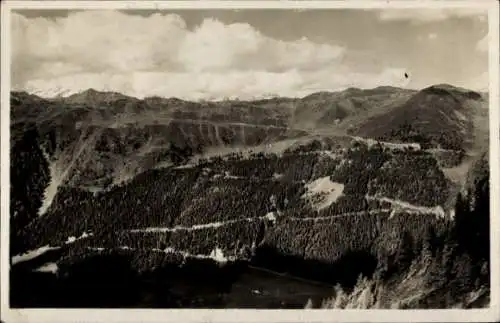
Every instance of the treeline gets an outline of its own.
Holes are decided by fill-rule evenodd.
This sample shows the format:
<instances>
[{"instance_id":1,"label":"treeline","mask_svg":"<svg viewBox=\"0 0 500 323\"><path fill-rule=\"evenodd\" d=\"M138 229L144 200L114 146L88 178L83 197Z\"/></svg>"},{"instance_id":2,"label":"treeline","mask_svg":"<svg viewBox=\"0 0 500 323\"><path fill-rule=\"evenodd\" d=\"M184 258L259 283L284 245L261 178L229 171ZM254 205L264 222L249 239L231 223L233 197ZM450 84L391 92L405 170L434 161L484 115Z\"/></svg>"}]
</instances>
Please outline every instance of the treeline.
<instances>
[{"instance_id":1,"label":"treeline","mask_svg":"<svg viewBox=\"0 0 500 323\"><path fill-rule=\"evenodd\" d=\"M113 232L151 227L173 227L177 225L189 226L200 224L261 217L270 212L280 212L286 217L333 216L349 212L358 212L389 207L389 203L365 200L364 194L379 194L412 202L434 205L435 200L443 196L445 181L430 156L415 152L411 155L390 153L378 146L370 148L362 144L357 145L345 153L342 161L319 155L286 155L281 157L271 154L256 154L252 159L244 159L237 155L225 160L218 158L202 161L199 165L191 168L150 170L138 175L130 182L99 193L92 193L69 187L61 187L46 215L29 224L28 230L21 239L29 249L48 244L59 244L71 236L77 237L90 230L104 242L111 243L115 238ZM331 180L345 184L343 195L334 203L327 208L316 212L304 197L305 183L331 173ZM430 191L429 202L411 199L413 193L424 189ZM14 201L17 196L28 196L24 190L12 194ZM408 182L408 173L418 173ZM390 167L381 168L387 162L392 163ZM29 213L32 217L36 213L34 208ZM430 176L431 185L425 185ZM38 202L42 198L39 191ZM274 177L276 173L284 176Z\"/></svg>"}]
</instances>

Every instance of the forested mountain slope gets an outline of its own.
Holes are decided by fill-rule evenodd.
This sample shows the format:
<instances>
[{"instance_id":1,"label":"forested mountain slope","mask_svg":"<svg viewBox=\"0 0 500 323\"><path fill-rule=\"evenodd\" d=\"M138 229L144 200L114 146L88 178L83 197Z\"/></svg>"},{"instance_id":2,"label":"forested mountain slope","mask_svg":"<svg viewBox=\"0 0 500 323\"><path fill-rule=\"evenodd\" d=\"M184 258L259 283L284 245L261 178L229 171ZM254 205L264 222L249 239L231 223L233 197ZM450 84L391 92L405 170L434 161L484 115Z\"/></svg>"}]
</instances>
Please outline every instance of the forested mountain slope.
<instances>
[{"instance_id":1,"label":"forested mountain slope","mask_svg":"<svg viewBox=\"0 0 500 323\"><path fill-rule=\"evenodd\" d=\"M104 93L91 90L65 98L45 99L19 92L11 94L11 241L12 281L20 290L10 296L18 306L33 304L84 306L114 306L74 297L60 297L86 287L97 293L122 293L124 298L116 301L117 306L139 306L133 288L141 289L146 281L161 281L164 286L161 306L225 307L234 282L252 266L334 285L339 283L347 294L355 287L359 274L391 286L401 285L412 271L423 264L422 255L432 249L433 270L444 270L448 278L438 277L448 285L462 277L460 271L449 275L438 258L450 248L455 251L451 261L474 277L472 286L468 280L451 301L481 285L488 289L487 253L469 245L472 238L484 245L488 240L484 219L487 198L487 162L475 162L463 186L448 175L449 170L477 158L477 150L489 139L484 130L484 98L477 93L442 85L416 92L383 86L372 90L349 89L338 93L317 93L301 99L283 98L253 101L189 102L171 98L148 98L141 100L114 93ZM23 296L23 286L40 279L55 291L52 296ZM448 306L429 296L423 301L410 303L410 307ZM116 292L126 279L132 282L129 291ZM99 279L93 282L90 270L98 265ZM41 278L42 273L49 268L58 275ZM203 281L191 282L200 273L205 274ZM288 305L302 307L306 301ZM195 302L192 295L205 295Z\"/></svg>"},{"instance_id":2,"label":"forested mountain slope","mask_svg":"<svg viewBox=\"0 0 500 323\"><path fill-rule=\"evenodd\" d=\"M353 289L345 291L338 285L335 295L321 304L325 308L422 308L436 307L443 308L466 308L487 307L490 301L490 247L489 232L490 228L489 187L489 173L488 154L483 153L474 163L468 174L468 179L457 199L454 223L442 234L437 234L431 226L424 235L422 249L418 252L407 250L403 255L411 254L414 258L407 270L388 279L384 279L385 267L378 269L371 279L366 277L360 278Z\"/></svg>"}]
</instances>

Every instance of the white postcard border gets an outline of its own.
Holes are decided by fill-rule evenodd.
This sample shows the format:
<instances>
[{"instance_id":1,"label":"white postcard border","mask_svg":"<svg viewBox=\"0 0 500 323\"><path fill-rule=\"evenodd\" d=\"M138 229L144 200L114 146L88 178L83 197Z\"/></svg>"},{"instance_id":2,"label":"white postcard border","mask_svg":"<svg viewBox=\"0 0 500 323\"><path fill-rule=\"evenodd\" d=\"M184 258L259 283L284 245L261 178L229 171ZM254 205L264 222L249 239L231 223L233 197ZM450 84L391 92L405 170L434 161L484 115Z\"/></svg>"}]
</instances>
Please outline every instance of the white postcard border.
<instances>
[{"instance_id":1,"label":"white postcard border","mask_svg":"<svg viewBox=\"0 0 500 323\"><path fill-rule=\"evenodd\" d=\"M500 197L500 171L496 164L500 159L499 150L500 146L499 74L499 6L497 1L437 1L433 0L409 1L274 1L270 1L8 1L2 2L1 33L1 69L2 73L0 122L1 128L1 249L1 320L7 322L133 322L324 322L451 322L478 321L491 322L500 320L500 275L500 226L499 219L500 201L492 197ZM201 310L187 309L183 310L153 309L9 309L9 281L8 277L9 267L9 202L10 106L10 14L13 9L188 9L326 9L328 8L379 9L388 8L462 8L466 10L488 9L489 33L490 156L491 206L490 228L491 258L491 301L489 309L467 310L329 310Z\"/></svg>"}]
</instances>

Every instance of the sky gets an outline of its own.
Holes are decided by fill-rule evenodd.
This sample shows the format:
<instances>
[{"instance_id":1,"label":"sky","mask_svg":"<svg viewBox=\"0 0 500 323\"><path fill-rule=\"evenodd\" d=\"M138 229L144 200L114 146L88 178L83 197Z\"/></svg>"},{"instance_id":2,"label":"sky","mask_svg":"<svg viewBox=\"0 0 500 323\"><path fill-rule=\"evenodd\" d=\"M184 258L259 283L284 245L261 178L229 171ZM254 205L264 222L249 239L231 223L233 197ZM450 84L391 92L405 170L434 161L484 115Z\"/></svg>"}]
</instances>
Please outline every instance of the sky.
<instances>
[{"instance_id":1,"label":"sky","mask_svg":"<svg viewBox=\"0 0 500 323\"><path fill-rule=\"evenodd\" d=\"M379 86L395 86L419 89L435 84L446 83L475 90L488 90L488 22L486 12L464 9L327 9L305 10L258 9L246 10L171 10L167 11L137 10L132 11L96 10L77 11L29 10L14 12L12 16L12 52L11 83L14 90L24 90L47 97L72 94L91 88L104 91L114 91L138 97L152 96L175 97L193 100L214 100L226 98L248 99L275 96L301 97L317 91L336 91L350 87L371 88Z\"/></svg>"}]
</instances>

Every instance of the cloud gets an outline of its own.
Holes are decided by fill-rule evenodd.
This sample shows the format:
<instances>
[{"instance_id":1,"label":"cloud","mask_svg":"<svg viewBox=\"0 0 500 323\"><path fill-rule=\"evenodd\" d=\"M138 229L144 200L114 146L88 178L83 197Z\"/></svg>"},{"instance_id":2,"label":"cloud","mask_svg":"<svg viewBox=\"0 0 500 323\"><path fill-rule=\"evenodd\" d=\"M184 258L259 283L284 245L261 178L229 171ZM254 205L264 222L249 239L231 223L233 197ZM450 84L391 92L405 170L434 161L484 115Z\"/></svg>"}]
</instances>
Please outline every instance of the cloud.
<instances>
[{"instance_id":1,"label":"cloud","mask_svg":"<svg viewBox=\"0 0 500 323\"><path fill-rule=\"evenodd\" d=\"M369 73L362 73L344 63L348 51L340 46L316 43L304 38L291 41L283 41L268 37L250 25L242 23L226 24L214 19L206 19L194 29L188 29L182 17L172 14L155 14L147 17L108 10L73 12L67 16L52 19L38 18L28 18L15 14L12 18L12 62L13 66L12 83L14 89L22 89L45 96L75 93L91 88L118 92L139 97L156 95L161 96L174 96L186 99L220 99L225 97L254 98L268 94L299 96L322 90L336 90L352 86L363 87L375 87L379 85L405 86L404 70L396 66L386 66Z\"/></svg>"},{"instance_id":2,"label":"cloud","mask_svg":"<svg viewBox=\"0 0 500 323\"><path fill-rule=\"evenodd\" d=\"M452 18L476 18L481 21L485 20L487 16L487 10L483 8L477 8L471 7L469 8L427 8L419 9L421 8L405 9L384 9L378 11L378 18L382 21L408 21L414 24L419 24L443 21Z\"/></svg>"},{"instance_id":3,"label":"cloud","mask_svg":"<svg viewBox=\"0 0 500 323\"><path fill-rule=\"evenodd\" d=\"M128 15L115 11L83 11L70 14L67 18L47 19L42 18L28 19L19 15L13 14L13 59L35 60L44 64L35 71L29 71L29 77L37 76L48 77L74 72L75 67L85 71L102 72L109 72L133 70L146 70L156 68L164 68L169 65L176 54L179 43L187 33L185 23L179 16L173 15L164 16L156 15L146 18ZM20 70L19 78L24 79L23 73L28 71ZM57 68L51 69L56 64Z\"/></svg>"},{"instance_id":4,"label":"cloud","mask_svg":"<svg viewBox=\"0 0 500 323\"><path fill-rule=\"evenodd\" d=\"M47 79L36 79L25 82L24 90L37 94L50 97L63 93L68 95L90 88L102 91L117 91L140 98L150 96L180 97L184 99L199 100L203 99L216 100L226 98L250 99L254 98L278 95L292 97L300 97L318 91L326 91L339 90L353 86L365 88L370 88L386 84L398 86L407 86L402 69L387 69L379 73L366 74L352 72L348 74L342 73L335 74L331 69L306 73L302 73L295 69L282 72L256 71L191 72L137 72L109 74L105 73L81 73L76 75L68 75Z\"/></svg>"}]
</instances>

